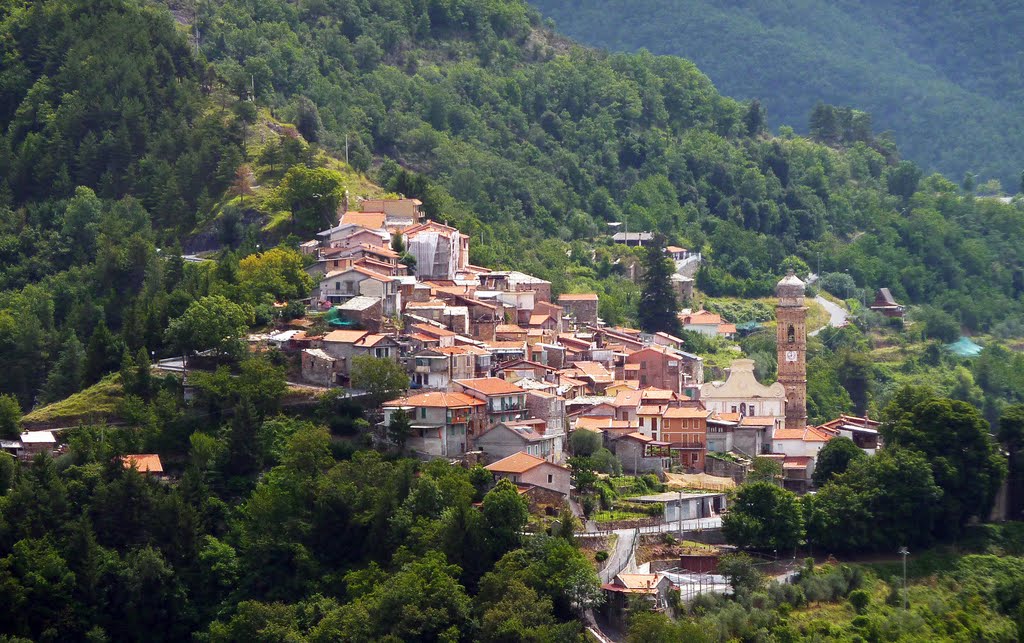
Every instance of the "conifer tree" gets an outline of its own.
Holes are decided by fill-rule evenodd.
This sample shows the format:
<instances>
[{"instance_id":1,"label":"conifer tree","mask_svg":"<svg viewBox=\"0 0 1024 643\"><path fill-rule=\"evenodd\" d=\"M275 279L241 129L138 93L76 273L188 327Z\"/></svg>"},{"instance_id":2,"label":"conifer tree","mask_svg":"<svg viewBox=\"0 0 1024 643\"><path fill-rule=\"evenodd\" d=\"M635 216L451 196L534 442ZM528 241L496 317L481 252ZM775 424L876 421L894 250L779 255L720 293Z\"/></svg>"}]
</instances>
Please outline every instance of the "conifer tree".
<instances>
[{"instance_id":1,"label":"conifer tree","mask_svg":"<svg viewBox=\"0 0 1024 643\"><path fill-rule=\"evenodd\" d=\"M85 379L85 370L86 360L85 351L81 343L73 332L69 332L64 341L58 358L51 370L42 391L42 399L47 403L61 400L82 389Z\"/></svg>"},{"instance_id":2,"label":"conifer tree","mask_svg":"<svg viewBox=\"0 0 1024 643\"><path fill-rule=\"evenodd\" d=\"M670 279L674 271L672 262L664 253L664 238L658 234L647 249L643 262L644 271L642 292L639 304L638 319L641 329L648 333L663 332L679 335L682 329L677 315L678 303Z\"/></svg>"},{"instance_id":3,"label":"conifer tree","mask_svg":"<svg viewBox=\"0 0 1024 643\"><path fill-rule=\"evenodd\" d=\"M86 351L85 380L90 384L95 382L102 378L105 374L118 368L123 350L115 336L111 333L104 320L101 319L96 326L90 338Z\"/></svg>"}]
</instances>

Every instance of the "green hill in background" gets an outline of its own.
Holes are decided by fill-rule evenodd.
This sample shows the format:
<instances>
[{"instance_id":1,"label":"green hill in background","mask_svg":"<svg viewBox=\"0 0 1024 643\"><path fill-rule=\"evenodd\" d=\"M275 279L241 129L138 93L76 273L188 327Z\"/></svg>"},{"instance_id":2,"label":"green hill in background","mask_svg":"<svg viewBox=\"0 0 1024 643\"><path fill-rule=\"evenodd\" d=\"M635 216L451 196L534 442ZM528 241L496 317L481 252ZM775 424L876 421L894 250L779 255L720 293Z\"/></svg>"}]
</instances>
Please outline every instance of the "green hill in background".
<instances>
[{"instance_id":1,"label":"green hill in background","mask_svg":"<svg viewBox=\"0 0 1024 643\"><path fill-rule=\"evenodd\" d=\"M649 50L654 53L679 55L694 61L724 94L743 99L759 99L766 106L773 126L789 125L807 132L808 115L818 100L871 112L877 130L891 130L904 155L926 168L940 171L958 181L969 170L984 180L998 178L1010 194L1018 192L1020 172L1024 167L1024 4L1010 0L965 3L942 0L923 4L849 0L792 2L777 0L650 0L638 3L621 0L533 0L533 4L554 20L561 31L585 43L618 51Z\"/></svg>"}]
</instances>

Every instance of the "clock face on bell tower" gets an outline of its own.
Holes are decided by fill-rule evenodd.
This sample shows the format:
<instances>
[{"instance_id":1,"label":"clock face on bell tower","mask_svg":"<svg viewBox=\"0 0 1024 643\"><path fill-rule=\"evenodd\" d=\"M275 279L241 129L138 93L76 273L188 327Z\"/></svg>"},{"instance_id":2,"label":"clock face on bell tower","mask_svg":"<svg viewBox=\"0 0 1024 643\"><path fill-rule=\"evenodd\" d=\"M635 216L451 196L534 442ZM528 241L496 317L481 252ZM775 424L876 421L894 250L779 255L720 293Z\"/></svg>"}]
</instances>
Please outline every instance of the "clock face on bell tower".
<instances>
[{"instance_id":1,"label":"clock face on bell tower","mask_svg":"<svg viewBox=\"0 0 1024 643\"><path fill-rule=\"evenodd\" d=\"M786 392L786 428L804 428L806 424L806 320L807 308L804 304L804 283L791 272L777 284L776 291L779 301L776 309L777 329L777 345L778 381L784 385Z\"/></svg>"}]
</instances>

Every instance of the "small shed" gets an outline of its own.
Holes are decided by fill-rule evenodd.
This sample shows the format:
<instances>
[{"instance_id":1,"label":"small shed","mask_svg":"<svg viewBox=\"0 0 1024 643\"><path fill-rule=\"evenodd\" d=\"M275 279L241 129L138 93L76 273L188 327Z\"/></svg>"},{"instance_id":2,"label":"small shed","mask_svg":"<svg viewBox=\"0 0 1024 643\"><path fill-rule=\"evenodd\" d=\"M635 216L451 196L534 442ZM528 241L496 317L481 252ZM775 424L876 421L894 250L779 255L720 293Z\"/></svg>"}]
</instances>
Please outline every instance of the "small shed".
<instances>
[{"instance_id":1,"label":"small shed","mask_svg":"<svg viewBox=\"0 0 1024 643\"><path fill-rule=\"evenodd\" d=\"M39 453L52 451L56 444L56 439L51 431L29 431L23 432L20 436L20 441L22 445L22 451L19 457L30 458Z\"/></svg>"},{"instance_id":2,"label":"small shed","mask_svg":"<svg viewBox=\"0 0 1024 643\"><path fill-rule=\"evenodd\" d=\"M122 466L126 469L134 469L145 475L153 475L158 477L162 477L164 472L161 460L158 454L127 454L121 457Z\"/></svg>"},{"instance_id":3,"label":"small shed","mask_svg":"<svg viewBox=\"0 0 1024 643\"><path fill-rule=\"evenodd\" d=\"M632 499L633 502L644 503L663 503L664 509L663 517L665 521L670 523L679 520L690 520L714 517L720 515L726 507L726 496L725 492L711 493L688 493L681 491L677 492L667 492L642 496Z\"/></svg>"},{"instance_id":4,"label":"small shed","mask_svg":"<svg viewBox=\"0 0 1024 643\"><path fill-rule=\"evenodd\" d=\"M335 383L338 360L320 349L303 349L301 355L301 370L303 379L309 382L323 386L330 386Z\"/></svg>"}]
</instances>

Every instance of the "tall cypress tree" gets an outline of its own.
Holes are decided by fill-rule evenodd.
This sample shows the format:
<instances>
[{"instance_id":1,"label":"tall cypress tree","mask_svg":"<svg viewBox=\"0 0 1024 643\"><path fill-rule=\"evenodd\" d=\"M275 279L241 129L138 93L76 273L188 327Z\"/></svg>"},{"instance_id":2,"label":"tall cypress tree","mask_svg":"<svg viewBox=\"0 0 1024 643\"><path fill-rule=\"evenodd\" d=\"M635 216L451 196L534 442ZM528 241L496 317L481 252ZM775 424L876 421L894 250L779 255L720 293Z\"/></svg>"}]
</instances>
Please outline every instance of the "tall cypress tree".
<instances>
[{"instance_id":1,"label":"tall cypress tree","mask_svg":"<svg viewBox=\"0 0 1024 643\"><path fill-rule=\"evenodd\" d=\"M664 253L665 238L658 234L648 247L643 261L644 273L642 278L643 288L639 303L638 320L642 330L649 333L665 332L678 336L681 332L681 325L678 316L678 302L669 280L674 272L674 264Z\"/></svg>"}]
</instances>

